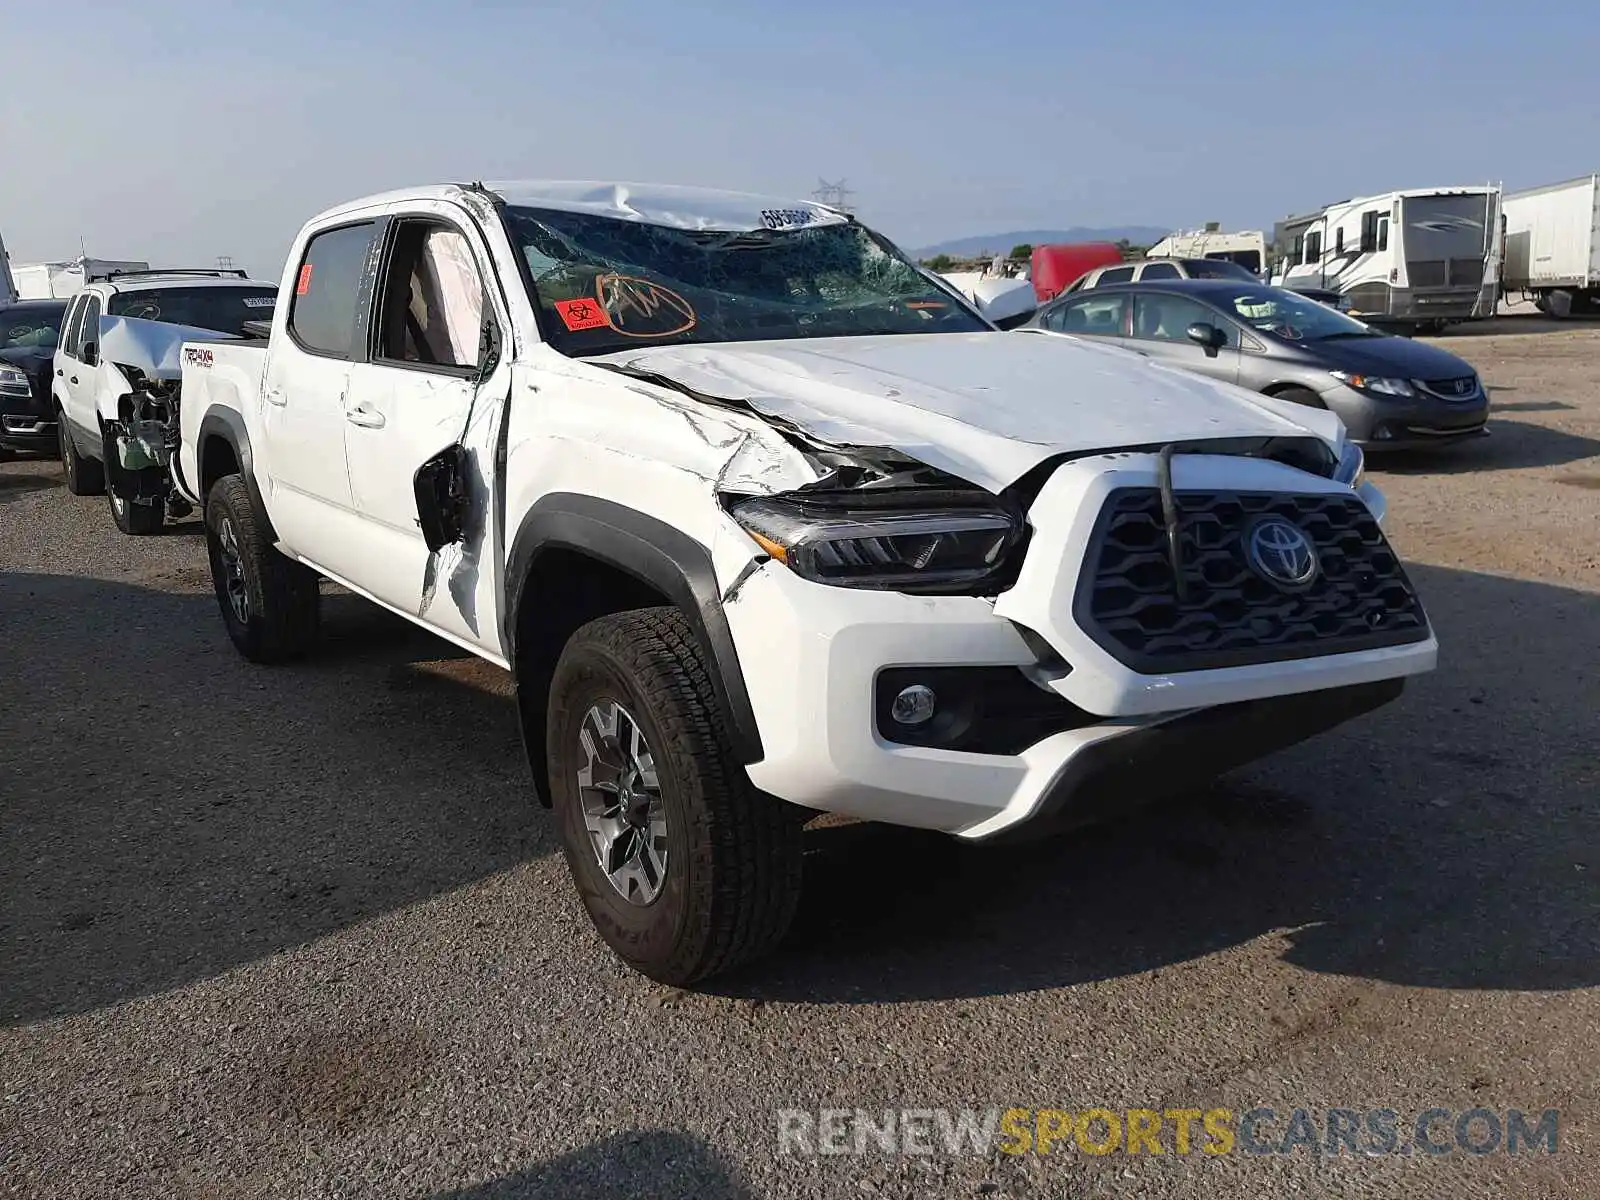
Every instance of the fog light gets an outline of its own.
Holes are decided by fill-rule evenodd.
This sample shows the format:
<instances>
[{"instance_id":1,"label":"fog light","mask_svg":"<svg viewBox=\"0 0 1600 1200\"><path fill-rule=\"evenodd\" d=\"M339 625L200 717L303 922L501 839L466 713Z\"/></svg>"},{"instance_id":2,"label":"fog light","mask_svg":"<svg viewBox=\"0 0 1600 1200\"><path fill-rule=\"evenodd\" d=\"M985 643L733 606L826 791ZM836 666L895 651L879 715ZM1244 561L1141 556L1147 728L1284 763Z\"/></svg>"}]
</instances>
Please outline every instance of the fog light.
<instances>
[{"instance_id":1,"label":"fog light","mask_svg":"<svg viewBox=\"0 0 1600 1200\"><path fill-rule=\"evenodd\" d=\"M905 688L896 695L891 706L891 716L899 725L916 726L926 723L935 714L936 696L932 689L922 684L916 684Z\"/></svg>"}]
</instances>

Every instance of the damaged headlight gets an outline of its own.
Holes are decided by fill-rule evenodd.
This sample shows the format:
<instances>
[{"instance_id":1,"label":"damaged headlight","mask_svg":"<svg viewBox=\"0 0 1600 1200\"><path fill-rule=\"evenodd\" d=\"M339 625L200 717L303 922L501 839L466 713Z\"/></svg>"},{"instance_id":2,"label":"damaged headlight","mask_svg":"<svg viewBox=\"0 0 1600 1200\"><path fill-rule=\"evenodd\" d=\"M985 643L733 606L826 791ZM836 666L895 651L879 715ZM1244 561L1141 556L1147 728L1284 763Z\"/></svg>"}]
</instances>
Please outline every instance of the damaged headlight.
<instances>
[{"instance_id":1,"label":"damaged headlight","mask_svg":"<svg viewBox=\"0 0 1600 1200\"><path fill-rule=\"evenodd\" d=\"M1024 529L1020 515L1006 510L995 498L917 490L903 493L862 491L827 496L795 494L746 500L733 505L730 512L766 552L805 578L828 585L918 592L973 593L987 583L1000 583L1010 566Z\"/></svg>"}]
</instances>

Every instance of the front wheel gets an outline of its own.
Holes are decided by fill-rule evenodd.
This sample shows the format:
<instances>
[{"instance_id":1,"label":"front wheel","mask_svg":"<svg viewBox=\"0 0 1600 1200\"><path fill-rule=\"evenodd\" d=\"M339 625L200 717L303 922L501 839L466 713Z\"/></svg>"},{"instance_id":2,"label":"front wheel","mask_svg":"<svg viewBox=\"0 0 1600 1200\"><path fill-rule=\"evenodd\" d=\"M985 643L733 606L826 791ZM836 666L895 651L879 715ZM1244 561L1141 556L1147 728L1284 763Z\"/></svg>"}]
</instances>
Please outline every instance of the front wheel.
<instances>
[{"instance_id":1,"label":"front wheel","mask_svg":"<svg viewBox=\"0 0 1600 1200\"><path fill-rule=\"evenodd\" d=\"M1272 394L1273 398L1291 402L1314 408L1322 408L1326 407L1319 395L1310 389L1301 387L1288 387Z\"/></svg>"},{"instance_id":2,"label":"front wheel","mask_svg":"<svg viewBox=\"0 0 1600 1200\"><path fill-rule=\"evenodd\" d=\"M713 690L707 654L682 613L672 608L652 608L605 616L578 629L562 652L551 683L547 727L549 786L570 871L590 918L607 945L628 965L657 981L681 987L765 955L785 936L797 907L801 880L802 811L753 788L731 748L725 719Z\"/></svg>"},{"instance_id":3,"label":"front wheel","mask_svg":"<svg viewBox=\"0 0 1600 1200\"><path fill-rule=\"evenodd\" d=\"M160 532L164 525L165 515L164 509L160 503L130 501L116 495L114 489L107 487L108 502L115 524L125 534L136 536L152 535Z\"/></svg>"},{"instance_id":4,"label":"front wheel","mask_svg":"<svg viewBox=\"0 0 1600 1200\"><path fill-rule=\"evenodd\" d=\"M255 663L275 663L304 656L314 644L319 629L320 592L318 576L307 567L281 554L265 537L243 476L235 474L219 479L208 493L205 514L206 539L214 588L228 634L241 655Z\"/></svg>"}]
</instances>

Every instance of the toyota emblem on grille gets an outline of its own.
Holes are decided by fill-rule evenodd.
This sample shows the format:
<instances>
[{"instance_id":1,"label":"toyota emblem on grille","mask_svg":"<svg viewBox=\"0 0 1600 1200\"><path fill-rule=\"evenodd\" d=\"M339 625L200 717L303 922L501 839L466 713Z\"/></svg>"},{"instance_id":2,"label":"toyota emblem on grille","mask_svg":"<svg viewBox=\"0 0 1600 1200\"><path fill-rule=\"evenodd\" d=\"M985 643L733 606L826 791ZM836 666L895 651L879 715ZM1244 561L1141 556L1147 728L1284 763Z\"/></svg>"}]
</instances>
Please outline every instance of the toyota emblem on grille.
<instances>
[{"instance_id":1,"label":"toyota emblem on grille","mask_svg":"<svg viewBox=\"0 0 1600 1200\"><path fill-rule=\"evenodd\" d=\"M1319 565L1314 545L1310 537L1297 526L1282 518L1268 517L1253 525L1247 536L1245 546L1247 562L1259 575L1282 588L1294 589L1306 586L1316 577Z\"/></svg>"}]
</instances>

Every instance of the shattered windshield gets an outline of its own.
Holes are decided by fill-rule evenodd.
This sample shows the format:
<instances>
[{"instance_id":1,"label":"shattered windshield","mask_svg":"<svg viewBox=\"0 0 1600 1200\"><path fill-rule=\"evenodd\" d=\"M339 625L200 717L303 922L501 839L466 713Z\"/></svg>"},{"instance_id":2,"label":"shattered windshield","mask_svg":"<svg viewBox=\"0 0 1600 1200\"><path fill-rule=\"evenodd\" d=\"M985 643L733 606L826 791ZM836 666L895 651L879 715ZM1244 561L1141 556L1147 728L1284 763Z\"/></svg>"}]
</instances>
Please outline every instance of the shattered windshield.
<instances>
[{"instance_id":1,"label":"shattered windshield","mask_svg":"<svg viewBox=\"0 0 1600 1200\"><path fill-rule=\"evenodd\" d=\"M8 309L0 307L0 350L33 348L52 349L56 346L61 322L65 308L65 303L52 306L20 306Z\"/></svg>"},{"instance_id":2,"label":"shattered windshield","mask_svg":"<svg viewBox=\"0 0 1600 1200\"><path fill-rule=\"evenodd\" d=\"M860 335L971 332L988 328L887 243L856 222L736 232L692 230L567 211L514 207L507 210L512 231L529 265L544 330L556 349L571 355L601 354L636 346Z\"/></svg>"}]
</instances>

